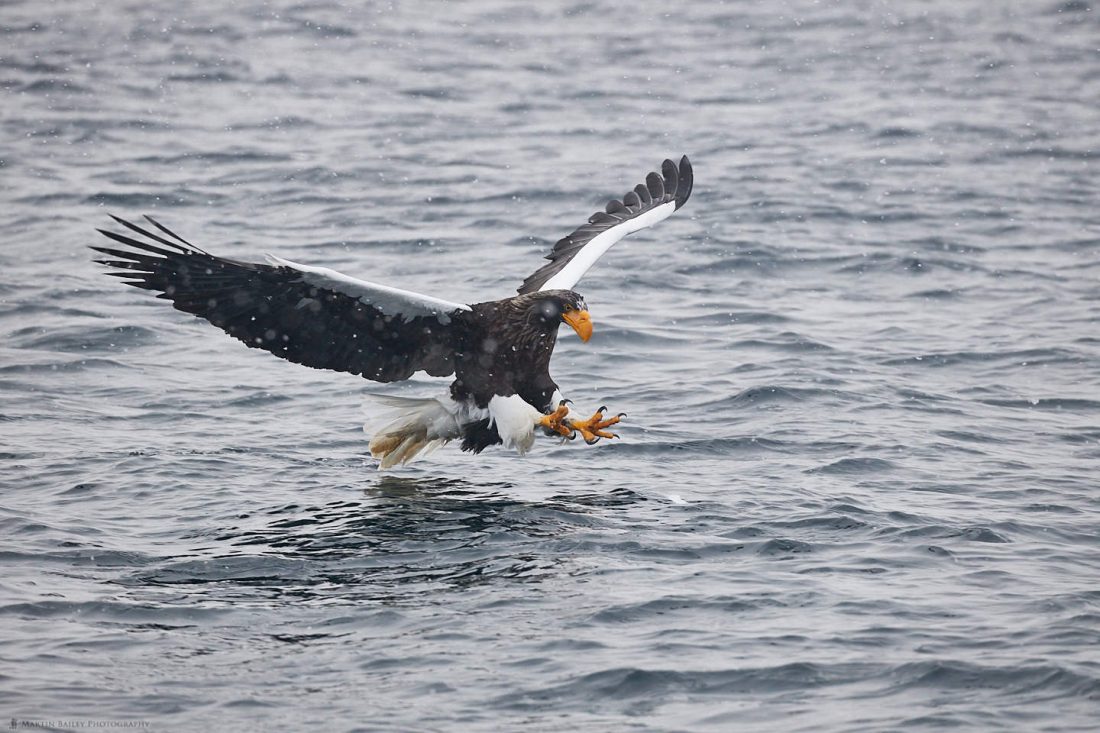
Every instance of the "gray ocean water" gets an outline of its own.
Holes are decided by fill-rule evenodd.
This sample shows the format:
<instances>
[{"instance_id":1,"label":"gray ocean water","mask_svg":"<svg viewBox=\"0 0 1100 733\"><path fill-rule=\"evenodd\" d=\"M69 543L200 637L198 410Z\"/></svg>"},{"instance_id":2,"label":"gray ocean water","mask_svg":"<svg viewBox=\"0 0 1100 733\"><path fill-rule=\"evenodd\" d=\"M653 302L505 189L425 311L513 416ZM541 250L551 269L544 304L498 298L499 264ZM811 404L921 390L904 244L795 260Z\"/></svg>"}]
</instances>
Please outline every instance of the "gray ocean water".
<instances>
[{"instance_id":1,"label":"gray ocean water","mask_svg":"<svg viewBox=\"0 0 1100 733\"><path fill-rule=\"evenodd\" d=\"M72 729L88 721L161 730L880 731L884 730L1093 731L1100 720L1100 182L1100 12L1086 1L1016 2L536 3L364 4L309 0L293 3L4 2L0 7L0 484L0 721ZM266 253L468 303L509 295L555 241L670 155L693 158L696 193L675 217L618 245L581 284L597 329L588 345L563 335L552 372L576 405L628 412L620 441L560 446L546 438L525 459L497 450L475 457L449 447L402 471L378 474L361 430L364 392L432 397L448 383L424 378L389 387L281 362L104 275L87 250L112 213L133 219L147 212L214 254L256 260Z\"/></svg>"}]
</instances>

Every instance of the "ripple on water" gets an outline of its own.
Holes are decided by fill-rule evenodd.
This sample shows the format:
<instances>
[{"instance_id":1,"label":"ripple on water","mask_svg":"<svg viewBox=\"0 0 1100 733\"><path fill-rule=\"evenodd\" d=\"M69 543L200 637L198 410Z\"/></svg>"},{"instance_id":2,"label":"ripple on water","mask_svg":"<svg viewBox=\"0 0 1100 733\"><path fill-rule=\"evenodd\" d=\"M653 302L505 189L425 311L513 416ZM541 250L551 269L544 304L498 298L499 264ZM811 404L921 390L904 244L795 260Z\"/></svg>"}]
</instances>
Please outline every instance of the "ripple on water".
<instances>
[{"instance_id":1,"label":"ripple on water","mask_svg":"<svg viewBox=\"0 0 1100 733\"><path fill-rule=\"evenodd\" d=\"M671 697L686 695L697 698L758 693L768 695L791 690L801 690L840 684L866 678L868 665L850 664L824 665L805 663L790 663L776 666L702 671L654 670L632 667L609 669L591 673L542 690L508 694L497 700L498 704L530 710L546 709L564 704L581 702L605 710L634 710L640 701L644 708L651 708Z\"/></svg>"},{"instance_id":2,"label":"ripple on water","mask_svg":"<svg viewBox=\"0 0 1100 733\"><path fill-rule=\"evenodd\" d=\"M805 473L812 474L837 475L848 475L871 474L892 471L898 468L893 462L883 459L871 457L852 457L837 460L822 466L806 469Z\"/></svg>"}]
</instances>

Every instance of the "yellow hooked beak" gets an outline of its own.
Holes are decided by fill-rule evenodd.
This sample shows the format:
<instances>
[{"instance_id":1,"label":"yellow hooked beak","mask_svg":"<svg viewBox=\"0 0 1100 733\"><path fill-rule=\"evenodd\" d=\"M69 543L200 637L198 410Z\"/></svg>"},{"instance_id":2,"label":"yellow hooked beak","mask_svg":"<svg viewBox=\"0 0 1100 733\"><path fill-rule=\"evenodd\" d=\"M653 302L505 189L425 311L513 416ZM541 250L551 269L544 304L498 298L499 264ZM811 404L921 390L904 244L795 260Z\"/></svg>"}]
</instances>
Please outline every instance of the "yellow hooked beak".
<instances>
[{"instance_id":1,"label":"yellow hooked beak","mask_svg":"<svg viewBox=\"0 0 1100 733\"><path fill-rule=\"evenodd\" d=\"M582 341L587 342L592 336L593 328L590 316L587 310L574 310L562 314L563 321L573 328Z\"/></svg>"}]
</instances>

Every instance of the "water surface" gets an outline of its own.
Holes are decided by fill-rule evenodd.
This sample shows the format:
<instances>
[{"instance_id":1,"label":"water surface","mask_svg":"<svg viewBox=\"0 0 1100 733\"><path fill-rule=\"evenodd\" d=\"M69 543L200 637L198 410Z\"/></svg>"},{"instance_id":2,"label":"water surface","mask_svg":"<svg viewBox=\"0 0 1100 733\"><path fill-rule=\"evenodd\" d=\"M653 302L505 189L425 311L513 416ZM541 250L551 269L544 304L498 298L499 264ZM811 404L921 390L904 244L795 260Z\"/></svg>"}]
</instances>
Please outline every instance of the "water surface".
<instances>
[{"instance_id":1,"label":"water surface","mask_svg":"<svg viewBox=\"0 0 1100 733\"><path fill-rule=\"evenodd\" d=\"M1093 730L1100 710L1100 532L1096 483L1100 423L1099 14L1086 3L645 3L369 5L306 0L295 4L6 3L1 8L0 437L3 483L0 600L0 715L17 719L145 720L155 730L271 729L378 730ZM628 412L620 441L589 447L543 441L524 459L497 450L475 458L450 447L398 473L378 474L359 426L364 380L283 363L102 274L87 250L110 212L130 218L149 212L199 245L229 257L257 260L265 252L460 301L507 296L555 241L670 155L695 161L696 193L674 218L619 245L581 285L597 326L591 343L562 338L553 373L576 404ZM423 378L388 388L394 394L436 395L447 383Z\"/></svg>"}]
</instances>

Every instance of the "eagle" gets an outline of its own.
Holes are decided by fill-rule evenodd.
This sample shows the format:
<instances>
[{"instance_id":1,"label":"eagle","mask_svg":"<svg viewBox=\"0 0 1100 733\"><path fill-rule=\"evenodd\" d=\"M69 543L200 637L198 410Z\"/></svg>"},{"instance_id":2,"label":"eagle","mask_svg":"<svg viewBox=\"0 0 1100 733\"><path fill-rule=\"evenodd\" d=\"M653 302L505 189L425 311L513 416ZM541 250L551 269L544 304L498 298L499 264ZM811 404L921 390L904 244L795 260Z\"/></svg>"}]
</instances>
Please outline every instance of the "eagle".
<instances>
[{"instance_id":1,"label":"eagle","mask_svg":"<svg viewBox=\"0 0 1100 733\"><path fill-rule=\"evenodd\" d=\"M305 366L354 374L376 382L389 383L406 379L419 370L440 378L455 375L448 394L442 398L414 399L375 395L377 403L397 416L374 431L368 447L382 470L399 465L457 439L463 450L477 453L497 444L524 454L532 447L536 431L570 440L579 435L589 444L618 436L608 430L626 415L609 415L603 406L586 418L574 412L550 374L549 364L561 323L570 326L584 343L592 337L593 325L584 297L572 288L608 249L629 234L658 223L684 205L692 192L693 170L686 155L676 163L669 159L620 199L613 200L553 246L546 263L525 279L515 296L468 305L343 275L329 268L308 266L270 255L264 264L212 256L147 215L145 227L110 215L127 233L97 229L118 246L90 246L106 258L94 260L130 285L155 292L179 310L203 318L247 345Z\"/></svg>"}]
</instances>

